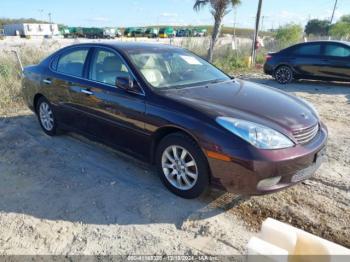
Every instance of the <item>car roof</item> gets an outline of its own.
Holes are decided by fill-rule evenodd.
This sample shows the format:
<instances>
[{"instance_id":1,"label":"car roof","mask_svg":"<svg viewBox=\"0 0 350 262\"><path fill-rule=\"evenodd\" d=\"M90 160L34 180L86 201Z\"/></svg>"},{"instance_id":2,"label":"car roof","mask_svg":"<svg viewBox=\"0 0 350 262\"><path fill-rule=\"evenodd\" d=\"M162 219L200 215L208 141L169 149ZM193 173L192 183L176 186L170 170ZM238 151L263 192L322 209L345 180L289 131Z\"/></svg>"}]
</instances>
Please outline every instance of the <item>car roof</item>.
<instances>
[{"instance_id":1,"label":"car roof","mask_svg":"<svg viewBox=\"0 0 350 262\"><path fill-rule=\"evenodd\" d=\"M327 43L335 43L344 44L350 46L350 42L345 41L329 40L319 40L317 41L313 41L305 42L297 44L298 45L308 44Z\"/></svg>"},{"instance_id":2,"label":"car roof","mask_svg":"<svg viewBox=\"0 0 350 262\"><path fill-rule=\"evenodd\" d=\"M181 50L182 48L160 43L152 43L132 42L127 42L111 41L113 42L108 41L110 42L89 43L84 43L71 45L70 47L77 47L82 46L80 47L89 46L95 46L108 47L123 51L141 50L145 50L144 51L157 49L158 50Z\"/></svg>"}]
</instances>

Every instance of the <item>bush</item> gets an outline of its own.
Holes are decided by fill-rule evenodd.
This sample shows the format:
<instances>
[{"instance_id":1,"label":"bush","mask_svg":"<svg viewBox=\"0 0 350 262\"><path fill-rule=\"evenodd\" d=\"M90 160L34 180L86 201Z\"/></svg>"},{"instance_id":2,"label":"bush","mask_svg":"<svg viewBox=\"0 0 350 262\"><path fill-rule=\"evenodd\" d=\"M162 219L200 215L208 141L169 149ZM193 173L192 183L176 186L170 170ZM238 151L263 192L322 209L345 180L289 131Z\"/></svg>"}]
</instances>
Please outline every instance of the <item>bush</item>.
<instances>
[{"instance_id":1,"label":"bush","mask_svg":"<svg viewBox=\"0 0 350 262\"><path fill-rule=\"evenodd\" d=\"M341 21L331 26L330 33L333 38L340 39L348 39L350 35L350 23L346 22L343 22Z\"/></svg>"},{"instance_id":2,"label":"bush","mask_svg":"<svg viewBox=\"0 0 350 262\"><path fill-rule=\"evenodd\" d=\"M313 19L309 21L305 27L305 33L308 35L323 36L327 36L329 32L330 26L330 22L327 20L326 20Z\"/></svg>"},{"instance_id":3,"label":"bush","mask_svg":"<svg viewBox=\"0 0 350 262\"><path fill-rule=\"evenodd\" d=\"M243 48L245 47L240 47L239 50L233 50L231 44L227 44L220 46L216 46L214 50L213 64L215 65L225 72L229 74L240 69L244 69L248 68L248 62L250 54L250 47ZM197 38L188 38L181 42L181 47L185 48L204 58L205 59L207 55L209 44L209 39Z\"/></svg>"},{"instance_id":4,"label":"bush","mask_svg":"<svg viewBox=\"0 0 350 262\"><path fill-rule=\"evenodd\" d=\"M21 90L21 72L15 54L12 52L2 52L0 55L0 62L1 60L0 69L0 113L15 111L22 107L23 105ZM40 48L25 48L25 47L21 49L20 55L24 65L35 64L37 63L48 54Z\"/></svg>"},{"instance_id":5,"label":"bush","mask_svg":"<svg viewBox=\"0 0 350 262\"><path fill-rule=\"evenodd\" d=\"M235 71L237 71L237 69L245 69L249 67L250 48L244 48L242 47L238 50L233 50L231 44L227 44L229 45L221 46L217 47L214 51L213 64L225 72L229 74Z\"/></svg>"},{"instance_id":6,"label":"bush","mask_svg":"<svg viewBox=\"0 0 350 262\"><path fill-rule=\"evenodd\" d=\"M298 43L302 37L303 33L303 30L301 26L296 24L288 24L284 26L283 26L278 29L277 30L275 38L281 44L280 49L284 48L291 45Z\"/></svg>"},{"instance_id":7,"label":"bush","mask_svg":"<svg viewBox=\"0 0 350 262\"><path fill-rule=\"evenodd\" d=\"M0 77L5 79L9 78L12 72L12 67L7 63L4 63L0 64Z\"/></svg>"}]
</instances>

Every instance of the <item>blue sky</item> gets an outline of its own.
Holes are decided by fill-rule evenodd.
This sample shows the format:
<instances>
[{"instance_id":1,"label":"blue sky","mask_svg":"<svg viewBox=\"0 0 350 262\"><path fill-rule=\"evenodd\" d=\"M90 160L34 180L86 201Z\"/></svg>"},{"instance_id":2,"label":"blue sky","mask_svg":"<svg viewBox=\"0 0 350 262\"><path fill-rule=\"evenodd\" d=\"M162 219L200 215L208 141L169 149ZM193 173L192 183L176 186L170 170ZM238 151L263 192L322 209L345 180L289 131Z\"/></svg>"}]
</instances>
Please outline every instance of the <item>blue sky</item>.
<instances>
[{"instance_id":1,"label":"blue sky","mask_svg":"<svg viewBox=\"0 0 350 262\"><path fill-rule=\"evenodd\" d=\"M198 13L194 12L192 8L194 0L79 0L0 0L0 17L17 18L24 17L29 18L48 19L48 13L52 13L52 17L54 22L77 26L141 26L155 24L190 25L207 24L212 24L212 19L208 9L204 9ZM304 24L310 18L330 18L334 0L264 0L263 9L264 23L263 28L275 28L286 23L293 22ZM253 27L258 0L242 0L242 4L237 9L237 26L242 27ZM350 14L350 0L339 0L336 18L344 14ZM234 12L230 12L225 18L224 25L233 25L234 17Z\"/></svg>"}]
</instances>

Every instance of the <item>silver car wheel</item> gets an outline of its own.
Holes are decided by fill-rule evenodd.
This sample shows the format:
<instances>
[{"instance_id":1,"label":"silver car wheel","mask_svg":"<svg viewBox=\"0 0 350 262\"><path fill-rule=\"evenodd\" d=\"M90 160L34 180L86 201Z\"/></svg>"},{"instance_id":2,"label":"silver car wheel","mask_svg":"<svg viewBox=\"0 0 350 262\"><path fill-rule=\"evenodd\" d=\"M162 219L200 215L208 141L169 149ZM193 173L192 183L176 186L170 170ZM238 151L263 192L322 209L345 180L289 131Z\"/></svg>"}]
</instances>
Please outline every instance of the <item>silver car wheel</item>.
<instances>
[{"instance_id":1,"label":"silver car wheel","mask_svg":"<svg viewBox=\"0 0 350 262\"><path fill-rule=\"evenodd\" d=\"M46 131L52 131L54 126L54 122L53 113L48 103L44 102L40 103L39 112L40 121L42 125Z\"/></svg>"},{"instance_id":2,"label":"silver car wheel","mask_svg":"<svg viewBox=\"0 0 350 262\"><path fill-rule=\"evenodd\" d=\"M165 176L169 183L178 189L183 190L188 190L194 187L198 179L198 170L196 162L192 155L184 148L176 145L172 145L165 150L162 155L162 166L163 172Z\"/></svg>"}]
</instances>

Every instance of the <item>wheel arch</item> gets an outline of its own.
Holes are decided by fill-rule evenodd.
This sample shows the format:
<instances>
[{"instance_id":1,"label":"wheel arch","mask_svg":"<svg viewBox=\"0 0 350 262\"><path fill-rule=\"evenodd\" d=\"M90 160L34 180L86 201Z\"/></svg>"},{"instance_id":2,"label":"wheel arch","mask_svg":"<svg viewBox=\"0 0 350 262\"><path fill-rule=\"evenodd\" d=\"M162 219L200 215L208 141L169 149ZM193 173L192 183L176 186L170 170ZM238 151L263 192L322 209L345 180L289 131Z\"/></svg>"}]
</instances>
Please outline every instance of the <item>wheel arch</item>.
<instances>
[{"instance_id":1,"label":"wheel arch","mask_svg":"<svg viewBox=\"0 0 350 262\"><path fill-rule=\"evenodd\" d=\"M297 72L291 64L287 62L283 62L278 64L274 67L273 71L273 75L274 75L277 69L283 66L287 66L288 67L292 70L293 74L297 74Z\"/></svg>"},{"instance_id":2,"label":"wheel arch","mask_svg":"<svg viewBox=\"0 0 350 262\"><path fill-rule=\"evenodd\" d=\"M198 139L192 134L188 131L183 128L176 126L170 125L159 128L153 135L151 145L150 160L153 165L155 162L155 158L157 147L160 141L165 137L171 134L175 133L179 133L179 132L184 134L191 138L194 142L196 142L199 147L203 153L204 153L201 147L200 147Z\"/></svg>"},{"instance_id":3,"label":"wheel arch","mask_svg":"<svg viewBox=\"0 0 350 262\"><path fill-rule=\"evenodd\" d=\"M38 93L36 94L35 95L33 101L33 105L34 111L37 115L37 104L40 98L45 97L43 94L39 93Z\"/></svg>"},{"instance_id":4,"label":"wheel arch","mask_svg":"<svg viewBox=\"0 0 350 262\"><path fill-rule=\"evenodd\" d=\"M273 70L274 75L276 71L276 70L281 67L284 66L286 66L292 69L292 67L289 63L283 62L285 63L280 63L275 66Z\"/></svg>"}]
</instances>

